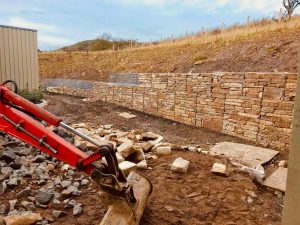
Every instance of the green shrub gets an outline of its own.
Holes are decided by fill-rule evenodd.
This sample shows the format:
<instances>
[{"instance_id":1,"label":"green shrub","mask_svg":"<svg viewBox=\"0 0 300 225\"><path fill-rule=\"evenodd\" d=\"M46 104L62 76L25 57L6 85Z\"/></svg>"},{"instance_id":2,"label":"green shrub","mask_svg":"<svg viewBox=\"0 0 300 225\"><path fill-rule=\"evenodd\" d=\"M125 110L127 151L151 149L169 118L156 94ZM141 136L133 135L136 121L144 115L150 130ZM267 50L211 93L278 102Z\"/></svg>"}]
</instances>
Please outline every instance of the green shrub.
<instances>
[{"instance_id":1,"label":"green shrub","mask_svg":"<svg viewBox=\"0 0 300 225\"><path fill-rule=\"evenodd\" d=\"M42 90L38 90L36 89L32 91L30 91L26 89L22 90L20 90L18 94L22 97L26 99L35 104L41 103L43 101L41 101L43 97L43 93Z\"/></svg>"}]
</instances>

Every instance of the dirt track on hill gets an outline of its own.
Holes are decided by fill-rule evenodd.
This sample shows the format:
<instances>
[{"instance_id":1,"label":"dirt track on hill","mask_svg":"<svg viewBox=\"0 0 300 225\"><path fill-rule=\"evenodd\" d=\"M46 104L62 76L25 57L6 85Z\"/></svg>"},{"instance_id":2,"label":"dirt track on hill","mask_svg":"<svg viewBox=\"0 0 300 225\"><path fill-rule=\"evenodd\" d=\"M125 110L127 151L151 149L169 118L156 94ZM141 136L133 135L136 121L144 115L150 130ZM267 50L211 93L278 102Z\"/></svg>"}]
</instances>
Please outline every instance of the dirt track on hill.
<instances>
[{"instance_id":1,"label":"dirt track on hill","mask_svg":"<svg viewBox=\"0 0 300 225\"><path fill-rule=\"evenodd\" d=\"M218 225L265 224L280 225L283 197L277 197L274 192L255 185L247 175L241 173L229 163L230 177L222 177L212 174L210 170L214 162L227 162L227 159L212 156L194 152L178 151L173 151L172 155L148 160L148 164L152 169L141 172L150 178L154 186L154 191L148 202L147 208L140 224L145 225L202 225L214 224ZM46 109L61 117L68 123L91 122L96 126L100 124L113 124L115 128L125 131L133 129L142 129L159 133L169 142L184 145L188 144L195 145L200 145L203 149L207 149L216 142L225 141L244 142L236 138L185 125L137 112L133 112L138 118L127 120L117 115L120 112L129 110L112 104L99 102L85 103L80 99L56 95L47 97L49 104ZM80 197L76 197L76 201L83 203L83 214L75 218L70 211L67 216L57 220L52 224L79 224L83 225L94 224L99 224L105 212L100 200L97 195L97 188L94 184L91 188L84 190ZM191 161L191 165L186 175L171 172L170 164L179 156ZM51 205L49 209L38 209L45 217L56 207ZM274 164L278 158L268 165L267 173L273 170ZM253 202L249 200L248 190L253 191L256 196L252 198Z\"/></svg>"}]
</instances>

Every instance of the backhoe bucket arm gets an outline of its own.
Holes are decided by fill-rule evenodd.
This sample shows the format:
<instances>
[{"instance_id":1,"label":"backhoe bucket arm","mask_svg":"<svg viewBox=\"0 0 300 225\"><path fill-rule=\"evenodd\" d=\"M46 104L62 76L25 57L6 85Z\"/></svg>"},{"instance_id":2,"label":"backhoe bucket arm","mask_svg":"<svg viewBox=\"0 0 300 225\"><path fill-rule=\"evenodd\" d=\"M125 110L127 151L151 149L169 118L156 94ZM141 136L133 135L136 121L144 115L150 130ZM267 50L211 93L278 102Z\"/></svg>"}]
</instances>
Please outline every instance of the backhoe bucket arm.
<instances>
[{"instance_id":1,"label":"backhoe bucket arm","mask_svg":"<svg viewBox=\"0 0 300 225\"><path fill-rule=\"evenodd\" d=\"M153 189L150 181L142 175L135 172L131 172L127 180L118 166L115 150L112 145L100 145L94 140L63 123L61 119L42 109L13 92L5 84L0 85L0 131L15 137L72 166L88 174L100 187L104 192L101 198L104 204L108 207L108 211L101 224L118 225L137 225L139 222L144 211L147 199ZM81 137L100 148L90 156L53 132L47 126L61 126L71 132ZM9 81L15 84L15 90L17 90L17 86L15 82ZM104 194L108 198L103 198Z\"/></svg>"}]
</instances>

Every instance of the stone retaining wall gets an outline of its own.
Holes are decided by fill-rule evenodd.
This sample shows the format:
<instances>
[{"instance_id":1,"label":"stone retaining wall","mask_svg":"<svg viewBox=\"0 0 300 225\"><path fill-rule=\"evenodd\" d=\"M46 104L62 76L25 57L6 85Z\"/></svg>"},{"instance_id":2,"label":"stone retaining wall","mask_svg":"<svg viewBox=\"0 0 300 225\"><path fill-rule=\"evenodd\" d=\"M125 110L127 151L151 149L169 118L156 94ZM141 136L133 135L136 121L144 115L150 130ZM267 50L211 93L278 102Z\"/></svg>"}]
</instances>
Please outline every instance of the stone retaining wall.
<instances>
[{"instance_id":1,"label":"stone retaining wall","mask_svg":"<svg viewBox=\"0 0 300 225\"><path fill-rule=\"evenodd\" d=\"M47 87L45 90L50 93L61 94L66 95L70 95L72 96L85 98L92 97L91 92L92 94L91 90L87 90L79 88L75 88L66 86L58 86L56 87Z\"/></svg>"},{"instance_id":2,"label":"stone retaining wall","mask_svg":"<svg viewBox=\"0 0 300 225\"><path fill-rule=\"evenodd\" d=\"M120 105L150 114L187 124L205 128L256 142L266 147L284 150L289 149L290 145L292 119L296 89L296 83L297 75L289 73L202 73L200 74L140 74L139 79L139 83L135 86L131 86L122 84L95 82L92 91L92 96L96 99Z\"/></svg>"},{"instance_id":3,"label":"stone retaining wall","mask_svg":"<svg viewBox=\"0 0 300 225\"><path fill-rule=\"evenodd\" d=\"M83 98L91 97L91 95L93 87L93 81L74 80L70 79L61 79L45 78L41 78L40 81L40 85L44 91L46 91L52 93L69 95L79 97L85 97Z\"/></svg>"}]
</instances>

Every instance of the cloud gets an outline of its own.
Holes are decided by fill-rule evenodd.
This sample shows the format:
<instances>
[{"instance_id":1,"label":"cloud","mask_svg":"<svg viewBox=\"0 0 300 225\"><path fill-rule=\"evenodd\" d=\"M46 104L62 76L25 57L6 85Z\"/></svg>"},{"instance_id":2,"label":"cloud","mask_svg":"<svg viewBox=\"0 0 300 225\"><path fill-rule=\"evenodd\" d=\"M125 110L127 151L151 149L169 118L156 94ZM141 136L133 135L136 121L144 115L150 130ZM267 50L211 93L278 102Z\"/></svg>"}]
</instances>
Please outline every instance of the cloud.
<instances>
[{"instance_id":1,"label":"cloud","mask_svg":"<svg viewBox=\"0 0 300 225\"><path fill-rule=\"evenodd\" d=\"M61 46L66 45L72 43L72 40L71 40L67 38L60 37L49 35L44 35L40 34L42 35L38 35L38 40L40 44L44 44L55 47L57 46Z\"/></svg>"},{"instance_id":2,"label":"cloud","mask_svg":"<svg viewBox=\"0 0 300 225\"><path fill-rule=\"evenodd\" d=\"M0 12L3 13L18 15L22 14L29 15L40 15L46 13L47 9L42 6L43 7L36 6L38 5L37 2L36 2L32 0L21 0L23 1L16 0L2 1L4 0L0 1Z\"/></svg>"},{"instance_id":3,"label":"cloud","mask_svg":"<svg viewBox=\"0 0 300 225\"><path fill-rule=\"evenodd\" d=\"M38 30L38 42L40 46L50 46L55 48L56 47L66 45L72 43L73 41L67 38L61 36L62 31L59 27L49 24L33 22L19 17L12 17L8 19L7 25L20 27L33 29Z\"/></svg>"},{"instance_id":4,"label":"cloud","mask_svg":"<svg viewBox=\"0 0 300 225\"><path fill-rule=\"evenodd\" d=\"M254 10L259 12L266 13L270 12L279 11L282 6L282 2L277 0L240 0L239 2L239 6L236 10L236 11L241 12L248 10Z\"/></svg>"},{"instance_id":5,"label":"cloud","mask_svg":"<svg viewBox=\"0 0 300 225\"><path fill-rule=\"evenodd\" d=\"M282 2L278 0L219 0L209 0L211 1L203 0L114 0L125 4L144 5L148 6L164 8L167 10L170 7L189 7L193 8L197 7L203 10L214 11L220 9L226 9L241 13L245 11L254 11L260 13L267 13L277 11L281 8Z\"/></svg>"},{"instance_id":6,"label":"cloud","mask_svg":"<svg viewBox=\"0 0 300 225\"><path fill-rule=\"evenodd\" d=\"M122 3L127 4L135 4L144 5L153 6L164 7L168 5L172 5L176 3L178 1L176 0L139 0L141 1L137 0L118 0Z\"/></svg>"},{"instance_id":7,"label":"cloud","mask_svg":"<svg viewBox=\"0 0 300 225\"><path fill-rule=\"evenodd\" d=\"M55 26L42 23L38 23L29 21L19 17L11 17L8 21L8 25L14 26L27 28L34 29L39 30L37 31L48 32L55 32L59 31L58 27Z\"/></svg>"}]
</instances>

